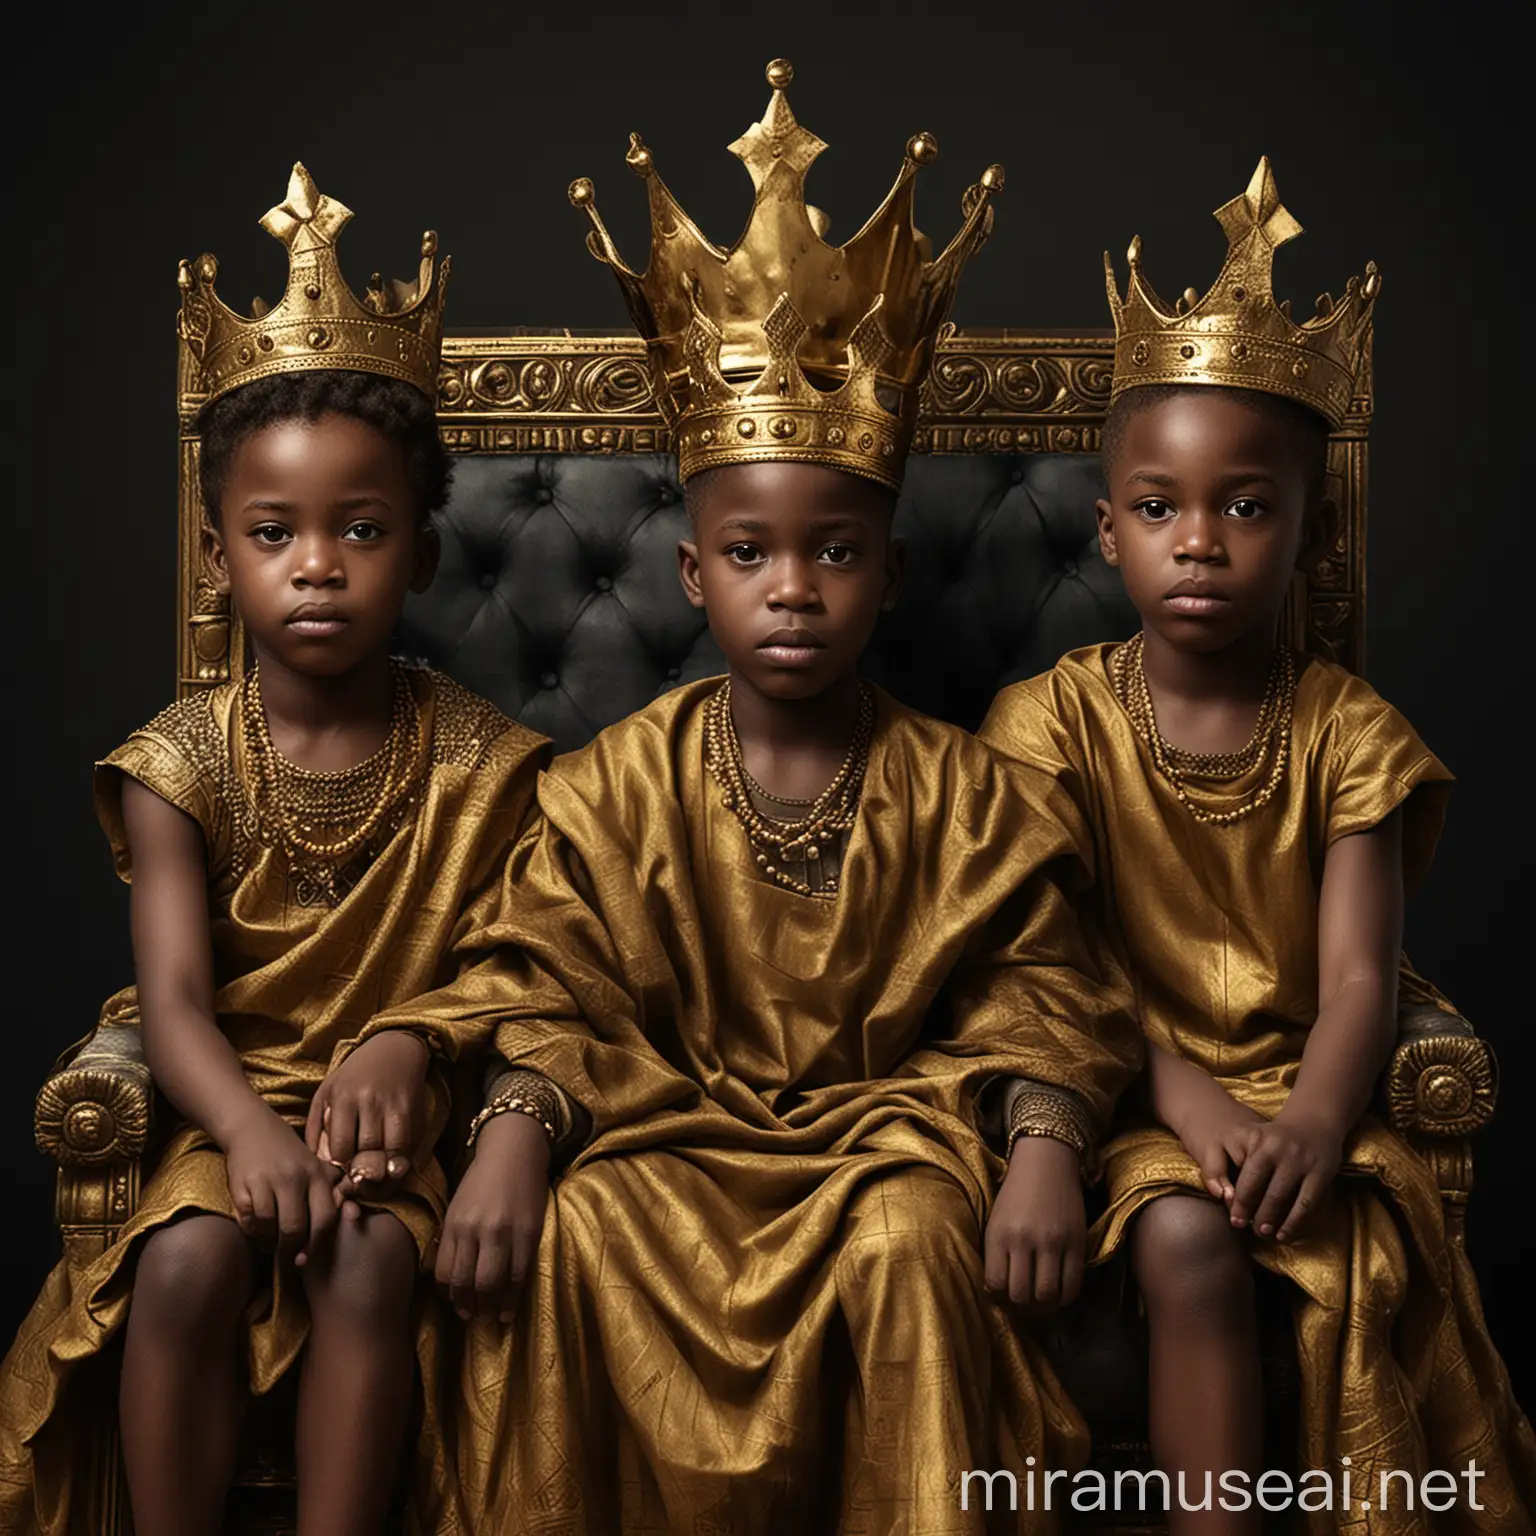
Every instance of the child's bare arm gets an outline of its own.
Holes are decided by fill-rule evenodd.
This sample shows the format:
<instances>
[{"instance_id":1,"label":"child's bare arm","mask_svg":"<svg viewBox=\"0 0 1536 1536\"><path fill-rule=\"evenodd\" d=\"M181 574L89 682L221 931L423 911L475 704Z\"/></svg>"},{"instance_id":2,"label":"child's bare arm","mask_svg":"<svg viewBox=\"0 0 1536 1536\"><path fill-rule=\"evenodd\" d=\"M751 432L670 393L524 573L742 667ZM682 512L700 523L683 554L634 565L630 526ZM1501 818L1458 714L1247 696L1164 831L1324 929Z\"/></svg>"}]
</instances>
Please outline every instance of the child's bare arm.
<instances>
[{"instance_id":1,"label":"child's bare arm","mask_svg":"<svg viewBox=\"0 0 1536 1536\"><path fill-rule=\"evenodd\" d=\"M1397 980L1404 906L1400 815L1395 813L1377 827L1336 840L1326 855L1319 908L1319 1013L1304 1050L1298 1076L1283 1111L1253 1139L1233 1204L1234 1221L1252 1219L1258 1232L1288 1240L1333 1178L1342 1156L1343 1142L1365 1111L1395 1039Z\"/></svg>"},{"instance_id":2,"label":"child's bare arm","mask_svg":"<svg viewBox=\"0 0 1536 1536\"><path fill-rule=\"evenodd\" d=\"M131 778L123 783L123 819L133 862L131 929L146 1056L155 1080L172 1104L222 1148L228 1160L230 1191L241 1227L254 1237L277 1234L282 1251L296 1253L325 1232L335 1218L330 1176L301 1140L251 1089L236 1053L216 1024L204 838L194 820Z\"/></svg>"}]
</instances>

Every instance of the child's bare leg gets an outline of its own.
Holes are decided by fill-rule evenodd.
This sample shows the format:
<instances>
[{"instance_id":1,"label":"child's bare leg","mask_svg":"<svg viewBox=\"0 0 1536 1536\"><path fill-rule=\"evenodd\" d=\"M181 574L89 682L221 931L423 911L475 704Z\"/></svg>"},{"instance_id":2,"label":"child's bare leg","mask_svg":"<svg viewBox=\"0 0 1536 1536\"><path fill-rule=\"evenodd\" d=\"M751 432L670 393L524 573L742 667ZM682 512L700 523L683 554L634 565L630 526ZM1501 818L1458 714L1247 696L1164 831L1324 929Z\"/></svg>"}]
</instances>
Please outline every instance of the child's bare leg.
<instances>
[{"instance_id":1,"label":"child's bare leg","mask_svg":"<svg viewBox=\"0 0 1536 1536\"><path fill-rule=\"evenodd\" d=\"M189 1216L156 1232L146 1242L137 1265L126 1337L120 1389L121 1437L136 1530L163 1536L211 1536L221 1528L223 1507L234 1472L246 1390L238 1324L256 1286L254 1248L233 1221L220 1215Z\"/></svg>"},{"instance_id":2,"label":"child's bare leg","mask_svg":"<svg viewBox=\"0 0 1536 1536\"><path fill-rule=\"evenodd\" d=\"M1205 1198L1165 1196L1146 1206L1134 1222L1133 1253L1136 1275L1146 1306L1150 1339L1150 1426L1153 1457L1171 1481L1170 1536L1252 1536L1260 1530L1258 1511L1223 1511L1219 1478L1227 1469L1246 1472L1250 1492L1262 1457L1262 1391L1252 1264L1222 1205ZM1205 1503L1206 1477L1210 1474L1210 1509L1193 1512L1180 1508L1180 1474L1189 1505Z\"/></svg>"},{"instance_id":3,"label":"child's bare leg","mask_svg":"<svg viewBox=\"0 0 1536 1536\"><path fill-rule=\"evenodd\" d=\"M411 1313L418 1268L417 1248L406 1228L389 1213L376 1212L337 1224L334 1241L303 1270L311 1313L311 1333L302 1371L298 1412L297 1458L300 1536L375 1536L381 1531L398 1478L403 1440L411 1407L415 1360Z\"/></svg>"}]
</instances>

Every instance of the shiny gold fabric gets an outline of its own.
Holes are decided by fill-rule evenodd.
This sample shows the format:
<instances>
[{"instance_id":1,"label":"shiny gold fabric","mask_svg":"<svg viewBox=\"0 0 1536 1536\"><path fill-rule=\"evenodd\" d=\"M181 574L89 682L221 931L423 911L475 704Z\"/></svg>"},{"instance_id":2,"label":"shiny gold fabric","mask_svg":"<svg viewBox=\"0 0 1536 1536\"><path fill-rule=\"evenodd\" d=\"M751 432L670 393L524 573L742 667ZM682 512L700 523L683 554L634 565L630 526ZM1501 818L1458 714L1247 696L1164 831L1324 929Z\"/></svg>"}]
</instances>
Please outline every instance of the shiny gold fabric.
<instances>
[{"instance_id":1,"label":"shiny gold fabric","mask_svg":"<svg viewBox=\"0 0 1536 1536\"><path fill-rule=\"evenodd\" d=\"M800 896L765 879L703 762L702 714L713 680L668 695L565 760L540 782L546 825L511 860L503 911L477 940L487 959L445 992L374 1022L454 1030L496 1018L502 1054L551 1078L592 1116L592 1135L553 1191L536 1273L512 1328L475 1324L467 1335L456 1455L465 1506L443 1511L438 1531L587 1533L980 1532L985 1516L959 1509L964 1469L1075 1464L1085 1452L1084 1428L1016 1318L982 1291L981 1236L1002 1165L977 1132L977 1093L990 1078L1024 1074L1073 1087L1103 1117L1139 1059L1121 977L1072 912L1092 857L1086 829L1050 780L999 760L962 732L912 714L881 694L867 773L835 900Z\"/></svg>"},{"instance_id":2,"label":"shiny gold fabric","mask_svg":"<svg viewBox=\"0 0 1536 1536\"><path fill-rule=\"evenodd\" d=\"M375 1011L447 980L453 943L470 923L476 894L495 896L497 875L534 809L536 775L548 745L444 677L421 669L410 675L433 747L431 771L419 810L387 843L340 906L300 905L282 854L251 837L237 684L183 702L139 732L97 769L97 807L124 879L131 875L120 807L123 777L138 779L199 822L209 848L217 1016L259 1094L280 1113L300 1126L315 1088ZM0 1376L0 1528L59 1536L69 1528L71 1480L81 1476L68 1388L75 1371L107 1347L128 1316L135 1253L145 1237L180 1214L199 1210L233 1217L223 1156L202 1132L185 1125L175 1128L148 1178L136 1213L112 1248L83 1270L59 1264L18 1335ZM249 1322L248 1355L252 1390L267 1392L292 1364L307 1334L302 1284L274 1263L271 1290L255 1305ZM425 1257L435 1239L446 1195L442 1173L429 1154L444 1125L447 1097L438 1079L431 1122L415 1173L396 1197L378 1203L405 1223ZM417 1349L428 1378L435 1373L437 1345L432 1306L422 1307ZM136 991L130 987L106 1003L103 1020L137 1024ZM428 1465L441 1465L430 1395L420 1450ZM437 1042L451 1060L472 1040L441 1030Z\"/></svg>"},{"instance_id":3,"label":"shiny gold fabric","mask_svg":"<svg viewBox=\"0 0 1536 1536\"><path fill-rule=\"evenodd\" d=\"M980 734L1002 750L1054 773L1090 819L1099 851L1101 919L1123 939L1146 1035L1209 1071L1239 1101L1270 1117L1285 1103L1318 1004L1318 887L1326 848L1337 838L1375 826L1399 806L1404 816L1405 877L1411 888L1428 868L1451 777L1397 712L1346 670L1313 658L1297 679L1291 761L1284 784L1268 807L1226 828L1201 825L1180 805L1129 722L1105 670L1112 645L1072 652L1051 672L1000 693ZM1437 1528L1404 1507L1354 1512L1350 1524L1316 1513L1311 1531L1400 1536L1441 1528L1511 1536L1530 1531L1536 1503L1536 1444L1484 1325L1474 1280L1461 1249L1446 1236L1435 1179L1421 1158L1375 1119L1367 1119L1346 1145L1344 1171L1309 1237L1286 1246L1253 1239L1254 1261L1291 1279L1303 1391L1301 1457L1306 1466L1336 1469L1350 1456L1357 1500L1374 1499L1381 1469L1462 1471L1473 1457L1487 1473L1478 1490L1486 1512ZM1104 1151L1110 1206L1093 1233L1096 1258L1116 1252L1137 1210L1162 1194L1202 1192L1197 1167L1167 1130L1145 1122L1128 1103L1121 1132ZM1266 773L1261 762L1249 777L1223 785L1195 782L1202 804L1244 795ZM1404 966L1402 990L1410 998L1450 1006Z\"/></svg>"}]
</instances>

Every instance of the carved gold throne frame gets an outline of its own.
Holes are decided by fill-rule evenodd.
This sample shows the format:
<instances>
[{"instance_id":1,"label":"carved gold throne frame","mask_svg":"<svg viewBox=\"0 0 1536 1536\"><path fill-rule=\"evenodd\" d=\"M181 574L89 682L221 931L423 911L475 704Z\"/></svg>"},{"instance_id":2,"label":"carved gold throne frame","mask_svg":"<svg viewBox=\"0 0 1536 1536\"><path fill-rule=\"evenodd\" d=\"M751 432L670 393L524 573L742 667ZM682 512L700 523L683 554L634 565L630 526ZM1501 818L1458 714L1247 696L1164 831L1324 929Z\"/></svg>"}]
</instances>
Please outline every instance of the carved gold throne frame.
<instances>
[{"instance_id":1,"label":"carved gold throne frame","mask_svg":"<svg viewBox=\"0 0 1536 1536\"><path fill-rule=\"evenodd\" d=\"M635 455L667 452L670 436L651 403L643 345L636 336L500 332L451 335L445 342L438 409L443 440L452 453L468 455ZM914 452L927 455L1096 454L1109 399L1113 342L1106 332L955 331L950 327L939 344L934 372L925 393ZM102 1026L81 1050L61 1062L38 1096L37 1143L58 1163L57 1216L67 1263L80 1268L111 1244L136 1207L154 1094L136 1030ZM1399 1046L1383 1083L1381 1112L1428 1160L1438 1178L1449 1232L1460 1243L1472 1169L1467 1137L1492 1116L1497 1072L1490 1050L1459 1017L1432 1008L1406 1011ZM1284 620L1291 643L1360 671L1364 660L1370 363L1368 356L1350 415L1330 444L1329 468L1341 517L1336 542L1312 580L1297 578ZM194 418L201 404L195 367L183 344L177 381L180 431L178 684L181 695L228 679L245 650L238 620L204 577ZM80 1504L81 1530L113 1536L128 1529L112 1431L104 1424Z\"/></svg>"}]
</instances>

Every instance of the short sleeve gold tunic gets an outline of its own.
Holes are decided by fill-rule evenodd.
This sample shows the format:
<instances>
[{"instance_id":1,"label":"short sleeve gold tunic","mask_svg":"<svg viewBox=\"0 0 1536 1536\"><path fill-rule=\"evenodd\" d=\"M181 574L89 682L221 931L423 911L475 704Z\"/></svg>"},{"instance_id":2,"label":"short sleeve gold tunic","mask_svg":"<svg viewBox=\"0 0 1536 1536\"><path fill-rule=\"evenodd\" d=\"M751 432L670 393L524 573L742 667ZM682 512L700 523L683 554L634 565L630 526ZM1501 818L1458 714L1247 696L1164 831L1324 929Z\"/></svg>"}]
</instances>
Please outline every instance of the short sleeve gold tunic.
<instances>
[{"instance_id":1,"label":"short sleeve gold tunic","mask_svg":"<svg viewBox=\"0 0 1536 1536\"><path fill-rule=\"evenodd\" d=\"M206 845L217 1017L256 1091L278 1112L301 1127L314 1090L379 1010L443 983L453 975L455 942L474 926L474 898L494 890L509 851L535 811L536 772L547 759L547 744L441 674L413 667L407 674L431 754L427 778L414 806L347 873L351 888L334 907L318 897L257 834L237 682L190 698L166 710L97 767L96 804L122 879L132 879L121 811L121 783L130 776L182 810L202 828ZM153 1164L135 1214L112 1247L83 1271L57 1266L7 1357L0 1386L0 1528L60 1533L67 1528L74 1466L67 1387L76 1370L105 1348L128 1316L134 1257L144 1237L184 1212L232 1214L223 1155L198 1128L176 1123ZM274 1263L271 1290L250 1315L248 1351L252 1389L265 1393L293 1363L308 1331L302 1286ZM433 1073L434 1105L415 1174L396 1196L380 1203L407 1225L424 1257L434 1242L446 1195L443 1174L430 1154L447 1118L443 1073ZM137 1026L138 1001L131 986L104 1005L102 1023ZM436 1044L449 1060L478 1043L470 1029L440 1033ZM431 1310L424 1308L418 1345L424 1361L433 1357Z\"/></svg>"},{"instance_id":2,"label":"short sleeve gold tunic","mask_svg":"<svg viewBox=\"0 0 1536 1536\"><path fill-rule=\"evenodd\" d=\"M1070 1465L1086 1451L1083 1428L1038 1352L981 1283L981 1238L1002 1164L978 1131L976 1096L990 1077L1031 1076L1074 1089L1103 1118L1140 1060L1123 979L1073 914L1091 871L1091 842L1071 803L1046 776L1009 764L968 736L879 696L864 783L832 897L799 894L767 878L705 765L704 716L717 679L671 693L556 765L540 784L544 821L513 856L501 911L479 938L488 958L440 996L411 1003L376 1022L430 1028L494 1019L503 1056L550 1079L591 1117L592 1134L552 1194L537 1268L514 1327L470 1326L455 1453L465 1504L439 1531L588 1533L980 1532L981 1499L959 1509L961 1471Z\"/></svg>"},{"instance_id":3,"label":"short sleeve gold tunic","mask_svg":"<svg viewBox=\"0 0 1536 1536\"><path fill-rule=\"evenodd\" d=\"M1239 1101L1270 1117L1286 1102L1318 1006L1318 921L1321 872L1330 844L1402 810L1406 885L1412 889L1431 863L1451 777L1401 715L1346 669L1314 658L1299 666L1290 760L1281 789L1265 807L1228 826L1199 823L1178 800L1120 702L1107 668L1113 645L1072 652L1051 671L1000 693L980 733L997 748L1055 774L1091 823L1098 853L1101 920L1122 942L1146 1036L1205 1069ZM1292 1279L1304 1398L1302 1453L1307 1466L1336 1468L1351 1456L1357 1489L1378 1487L1378 1469L1462 1469L1473 1456L1487 1472L1481 1495L1489 1510L1458 1529L1490 1533L1529 1531L1536 1490L1536 1446L1485 1329L1473 1278L1461 1248L1446 1237L1436 1183L1421 1157L1372 1117L1347 1142L1344 1173L1309 1236L1288 1246L1252 1239L1254 1261ZM1098 1259L1116 1252L1137 1209L1163 1193L1204 1192L1196 1165L1169 1131L1147 1122L1132 1100L1104 1157L1110 1206L1092 1234ZM1268 770L1263 762L1240 780L1190 782L1197 803L1219 810L1248 798ZM1425 1530L1422 1514L1376 1508L1346 1527L1360 1536L1400 1536ZM1400 991L1412 1001L1449 1005L1404 965ZM1316 1535L1335 1529L1334 1516L1313 1515Z\"/></svg>"}]
</instances>

